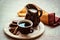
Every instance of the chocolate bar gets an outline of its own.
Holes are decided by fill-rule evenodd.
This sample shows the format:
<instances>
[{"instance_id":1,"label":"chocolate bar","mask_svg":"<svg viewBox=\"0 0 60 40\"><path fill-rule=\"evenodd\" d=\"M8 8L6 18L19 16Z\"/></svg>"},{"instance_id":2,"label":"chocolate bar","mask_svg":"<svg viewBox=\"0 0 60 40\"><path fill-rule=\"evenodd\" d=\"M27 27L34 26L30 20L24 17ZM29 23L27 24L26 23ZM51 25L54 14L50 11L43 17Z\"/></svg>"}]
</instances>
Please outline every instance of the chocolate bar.
<instances>
[{"instance_id":1,"label":"chocolate bar","mask_svg":"<svg viewBox=\"0 0 60 40\"><path fill-rule=\"evenodd\" d=\"M48 21L49 25L53 25L55 22L55 13L51 13L49 14L48 15Z\"/></svg>"},{"instance_id":2,"label":"chocolate bar","mask_svg":"<svg viewBox=\"0 0 60 40\"><path fill-rule=\"evenodd\" d=\"M49 24L51 27L55 27L59 25L60 25L60 18L55 16L55 13L50 13L48 16Z\"/></svg>"}]
</instances>

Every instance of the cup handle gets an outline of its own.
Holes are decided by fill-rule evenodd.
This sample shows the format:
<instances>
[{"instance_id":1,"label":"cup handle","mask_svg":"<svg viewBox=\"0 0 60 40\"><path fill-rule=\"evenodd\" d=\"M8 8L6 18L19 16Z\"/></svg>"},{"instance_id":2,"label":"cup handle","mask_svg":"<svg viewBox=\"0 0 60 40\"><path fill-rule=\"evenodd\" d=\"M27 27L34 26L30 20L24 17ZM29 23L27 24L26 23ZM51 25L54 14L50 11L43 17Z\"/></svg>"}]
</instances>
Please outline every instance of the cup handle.
<instances>
[{"instance_id":1,"label":"cup handle","mask_svg":"<svg viewBox=\"0 0 60 40\"><path fill-rule=\"evenodd\" d=\"M38 10L38 12L40 12L39 18L40 17L42 16L42 9Z\"/></svg>"},{"instance_id":2,"label":"cup handle","mask_svg":"<svg viewBox=\"0 0 60 40\"><path fill-rule=\"evenodd\" d=\"M32 27L30 30L30 34L31 33L34 31Z\"/></svg>"}]
</instances>

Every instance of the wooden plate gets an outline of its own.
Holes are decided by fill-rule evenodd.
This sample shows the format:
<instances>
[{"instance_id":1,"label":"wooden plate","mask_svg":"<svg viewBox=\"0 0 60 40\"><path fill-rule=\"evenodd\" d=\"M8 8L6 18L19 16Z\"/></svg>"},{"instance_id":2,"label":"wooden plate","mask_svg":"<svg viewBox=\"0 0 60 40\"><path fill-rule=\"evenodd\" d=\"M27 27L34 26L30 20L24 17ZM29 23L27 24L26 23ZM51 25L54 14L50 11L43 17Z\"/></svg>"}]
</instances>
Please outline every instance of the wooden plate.
<instances>
[{"instance_id":1,"label":"wooden plate","mask_svg":"<svg viewBox=\"0 0 60 40\"><path fill-rule=\"evenodd\" d=\"M44 26L42 22L40 22L36 29L35 28L33 33L30 33L26 35L20 33L19 35L15 35L10 32L9 30L9 26L6 26L4 29L4 31L8 36L19 39L29 39L37 37L43 33L44 31ZM9 25L9 24L8 23L8 25Z\"/></svg>"}]
</instances>

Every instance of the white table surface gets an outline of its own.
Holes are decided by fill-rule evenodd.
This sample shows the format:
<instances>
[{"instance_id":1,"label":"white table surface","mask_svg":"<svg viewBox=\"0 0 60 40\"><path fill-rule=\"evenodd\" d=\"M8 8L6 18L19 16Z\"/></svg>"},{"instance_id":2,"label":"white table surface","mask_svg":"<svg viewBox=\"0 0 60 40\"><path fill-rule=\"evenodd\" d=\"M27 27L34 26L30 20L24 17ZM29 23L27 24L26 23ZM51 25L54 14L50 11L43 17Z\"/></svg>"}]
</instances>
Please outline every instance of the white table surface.
<instances>
[{"instance_id":1,"label":"white table surface","mask_svg":"<svg viewBox=\"0 0 60 40\"><path fill-rule=\"evenodd\" d=\"M16 16L17 18L17 12L23 8L24 8L24 6L28 3L33 3L39 5L39 7L50 13L51 12L55 12L56 16L60 17L60 0L0 0L0 40L16 40L11 38L9 37L8 37L4 34L3 29L5 26L5 25L8 21L13 20ZM60 40L60 26L54 27L56 28L52 28L50 27L45 25L45 31L42 36L34 40Z\"/></svg>"}]
</instances>

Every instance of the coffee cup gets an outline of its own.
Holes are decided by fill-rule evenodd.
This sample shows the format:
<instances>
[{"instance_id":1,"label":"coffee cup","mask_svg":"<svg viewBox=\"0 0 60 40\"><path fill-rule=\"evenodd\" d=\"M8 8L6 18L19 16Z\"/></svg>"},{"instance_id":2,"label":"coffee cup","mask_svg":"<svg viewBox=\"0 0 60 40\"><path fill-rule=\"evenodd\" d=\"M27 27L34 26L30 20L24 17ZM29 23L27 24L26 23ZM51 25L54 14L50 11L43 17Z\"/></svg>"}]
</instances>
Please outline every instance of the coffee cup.
<instances>
[{"instance_id":1,"label":"coffee cup","mask_svg":"<svg viewBox=\"0 0 60 40\"><path fill-rule=\"evenodd\" d=\"M19 20L17 23L17 24L19 28L18 29L22 34L26 34L34 32L33 31L33 27L32 29L33 24L32 21L26 19L24 20Z\"/></svg>"}]
</instances>

